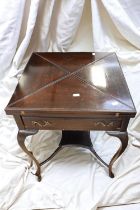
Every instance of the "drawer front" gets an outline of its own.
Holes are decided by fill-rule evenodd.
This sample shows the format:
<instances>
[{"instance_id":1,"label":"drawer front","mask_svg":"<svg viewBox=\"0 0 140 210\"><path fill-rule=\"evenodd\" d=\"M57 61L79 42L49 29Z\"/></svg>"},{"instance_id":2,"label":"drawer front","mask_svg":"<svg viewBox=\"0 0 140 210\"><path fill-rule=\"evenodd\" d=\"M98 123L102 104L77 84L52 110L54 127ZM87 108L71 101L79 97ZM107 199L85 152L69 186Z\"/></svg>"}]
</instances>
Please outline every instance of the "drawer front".
<instances>
[{"instance_id":1,"label":"drawer front","mask_svg":"<svg viewBox=\"0 0 140 210\"><path fill-rule=\"evenodd\" d=\"M84 130L109 130L107 131L116 130L121 130L122 120L120 119L96 119L74 118L55 118L37 117L22 117L22 118L25 128L30 129L28 128L43 130Z\"/></svg>"}]
</instances>

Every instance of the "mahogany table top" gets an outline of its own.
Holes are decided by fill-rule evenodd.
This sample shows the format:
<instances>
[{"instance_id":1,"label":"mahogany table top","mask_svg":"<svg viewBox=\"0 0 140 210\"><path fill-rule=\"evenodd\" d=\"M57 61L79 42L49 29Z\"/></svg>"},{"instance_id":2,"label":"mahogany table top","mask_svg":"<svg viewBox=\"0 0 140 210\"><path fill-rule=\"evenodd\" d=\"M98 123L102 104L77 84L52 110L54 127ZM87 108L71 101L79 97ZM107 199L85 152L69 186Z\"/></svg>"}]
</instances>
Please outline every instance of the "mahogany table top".
<instances>
[{"instance_id":1,"label":"mahogany table top","mask_svg":"<svg viewBox=\"0 0 140 210\"><path fill-rule=\"evenodd\" d=\"M27 64L14 93L6 109L7 114L21 114L22 112L29 113L40 112L38 113L45 114L50 113L64 116L73 114L74 116L81 115L88 115L92 116L96 114L106 114L108 113L113 114L117 113L122 114L129 114L129 116L135 116L136 112L131 96L117 57L115 53L98 53L80 52L58 53L35 52L32 55Z\"/></svg>"}]
</instances>

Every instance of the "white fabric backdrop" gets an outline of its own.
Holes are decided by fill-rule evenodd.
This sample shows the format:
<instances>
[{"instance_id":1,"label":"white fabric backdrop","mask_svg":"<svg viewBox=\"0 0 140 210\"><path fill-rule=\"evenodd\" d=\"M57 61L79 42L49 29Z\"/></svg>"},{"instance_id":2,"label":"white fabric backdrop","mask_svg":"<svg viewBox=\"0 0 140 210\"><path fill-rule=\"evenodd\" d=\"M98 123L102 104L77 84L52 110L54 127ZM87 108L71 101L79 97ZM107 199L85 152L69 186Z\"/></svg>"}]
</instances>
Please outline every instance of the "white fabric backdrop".
<instances>
[{"instance_id":1,"label":"white fabric backdrop","mask_svg":"<svg viewBox=\"0 0 140 210\"><path fill-rule=\"evenodd\" d=\"M93 210L100 206L111 206L125 204L140 203L140 148L134 147L133 144L140 145L140 99L139 95L140 83L140 18L140 0L118 0L114 1L110 0L39 0L1 0L0 6L0 100L0 161L0 210L17 210L46 209L50 208L61 209L81 209ZM28 158L21 150L16 142L17 129L16 125L12 117L6 116L3 110L10 98L17 84L17 76L19 76L33 51L116 51L120 61L133 98L137 109L137 116L129 124L128 130L129 134L129 145L126 151L114 166L116 176L113 180L108 177L106 169L96 162L89 152L79 148L65 149L61 152L48 164L42 167L43 179L39 184L31 173L33 169L28 169L30 162ZM61 137L61 131L42 131L32 138L28 138L27 142L39 160L44 160L57 146ZM94 147L104 160L109 161L112 155L117 148L119 141L103 132L92 132L91 135ZM110 210L127 209L140 209L140 204L117 207L111 207Z\"/></svg>"}]
</instances>

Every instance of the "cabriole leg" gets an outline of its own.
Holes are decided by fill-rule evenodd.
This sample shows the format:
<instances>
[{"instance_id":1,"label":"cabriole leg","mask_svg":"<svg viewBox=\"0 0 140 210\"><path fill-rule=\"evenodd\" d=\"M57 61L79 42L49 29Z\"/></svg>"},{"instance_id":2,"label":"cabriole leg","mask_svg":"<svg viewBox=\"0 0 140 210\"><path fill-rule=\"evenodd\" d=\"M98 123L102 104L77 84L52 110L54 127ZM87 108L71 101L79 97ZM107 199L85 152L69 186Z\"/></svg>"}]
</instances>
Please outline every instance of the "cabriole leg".
<instances>
[{"instance_id":1,"label":"cabriole leg","mask_svg":"<svg viewBox=\"0 0 140 210\"><path fill-rule=\"evenodd\" d=\"M19 130L17 137L18 143L19 145L22 149L31 159L32 160L35 162L37 169L35 174L38 178L38 181L41 181L41 174L40 165L38 161L36 159L32 153L33 152L28 151L25 145L25 140L27 136L33 135L37 133L39 131L37 130Z\"/></svg>"},{"instance_id":2,"label":"cabriole leg","mask_svg":"<svg viewBox=\"0 0 140 210\"><path fill-rule=\"evenodd\" d=\"M128 136L127 132L118 132L113 131L109 132L106 132L111 136L118 137L120 139L121 143L121 145L118 150L112 158L109 164L109 175L112 179L114 176L114 175L112 171L112 168L113 164L119 157L124 151L126 148L128 144Z\"/></svg>"}]
</instances>

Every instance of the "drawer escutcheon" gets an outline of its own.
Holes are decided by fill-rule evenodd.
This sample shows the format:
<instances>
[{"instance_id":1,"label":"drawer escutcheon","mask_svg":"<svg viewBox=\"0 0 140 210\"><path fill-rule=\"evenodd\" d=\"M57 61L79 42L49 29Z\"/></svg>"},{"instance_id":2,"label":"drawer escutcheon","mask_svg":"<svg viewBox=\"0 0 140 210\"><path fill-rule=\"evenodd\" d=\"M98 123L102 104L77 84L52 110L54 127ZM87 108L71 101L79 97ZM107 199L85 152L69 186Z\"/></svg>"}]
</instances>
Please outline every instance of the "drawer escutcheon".
<instances>
[{"instance_id":1,"label":"drawer escutcheon","mask_svg":"<svg viewBox=\"0 0 140 210\"><path fill-rule=\"evenodd\" d=\"M95 126L109 127L115 126L114 125L114 123L112 122L107 123L106 121L106 123L102 122L95 122Z\"/></svg>"},{"instance_id":2,"label":"drawer escutcheon","mask_svg":"<svg viewBox=\"0 0 140 210\"><path fill-rule=\"evenodd\" d=\"M53 124L48 121L42 120L44 121L39 122L35 121L32 121L32 125L41 127L42 128L47 126L51 126Z\"/></svg>"}]
</instances>

